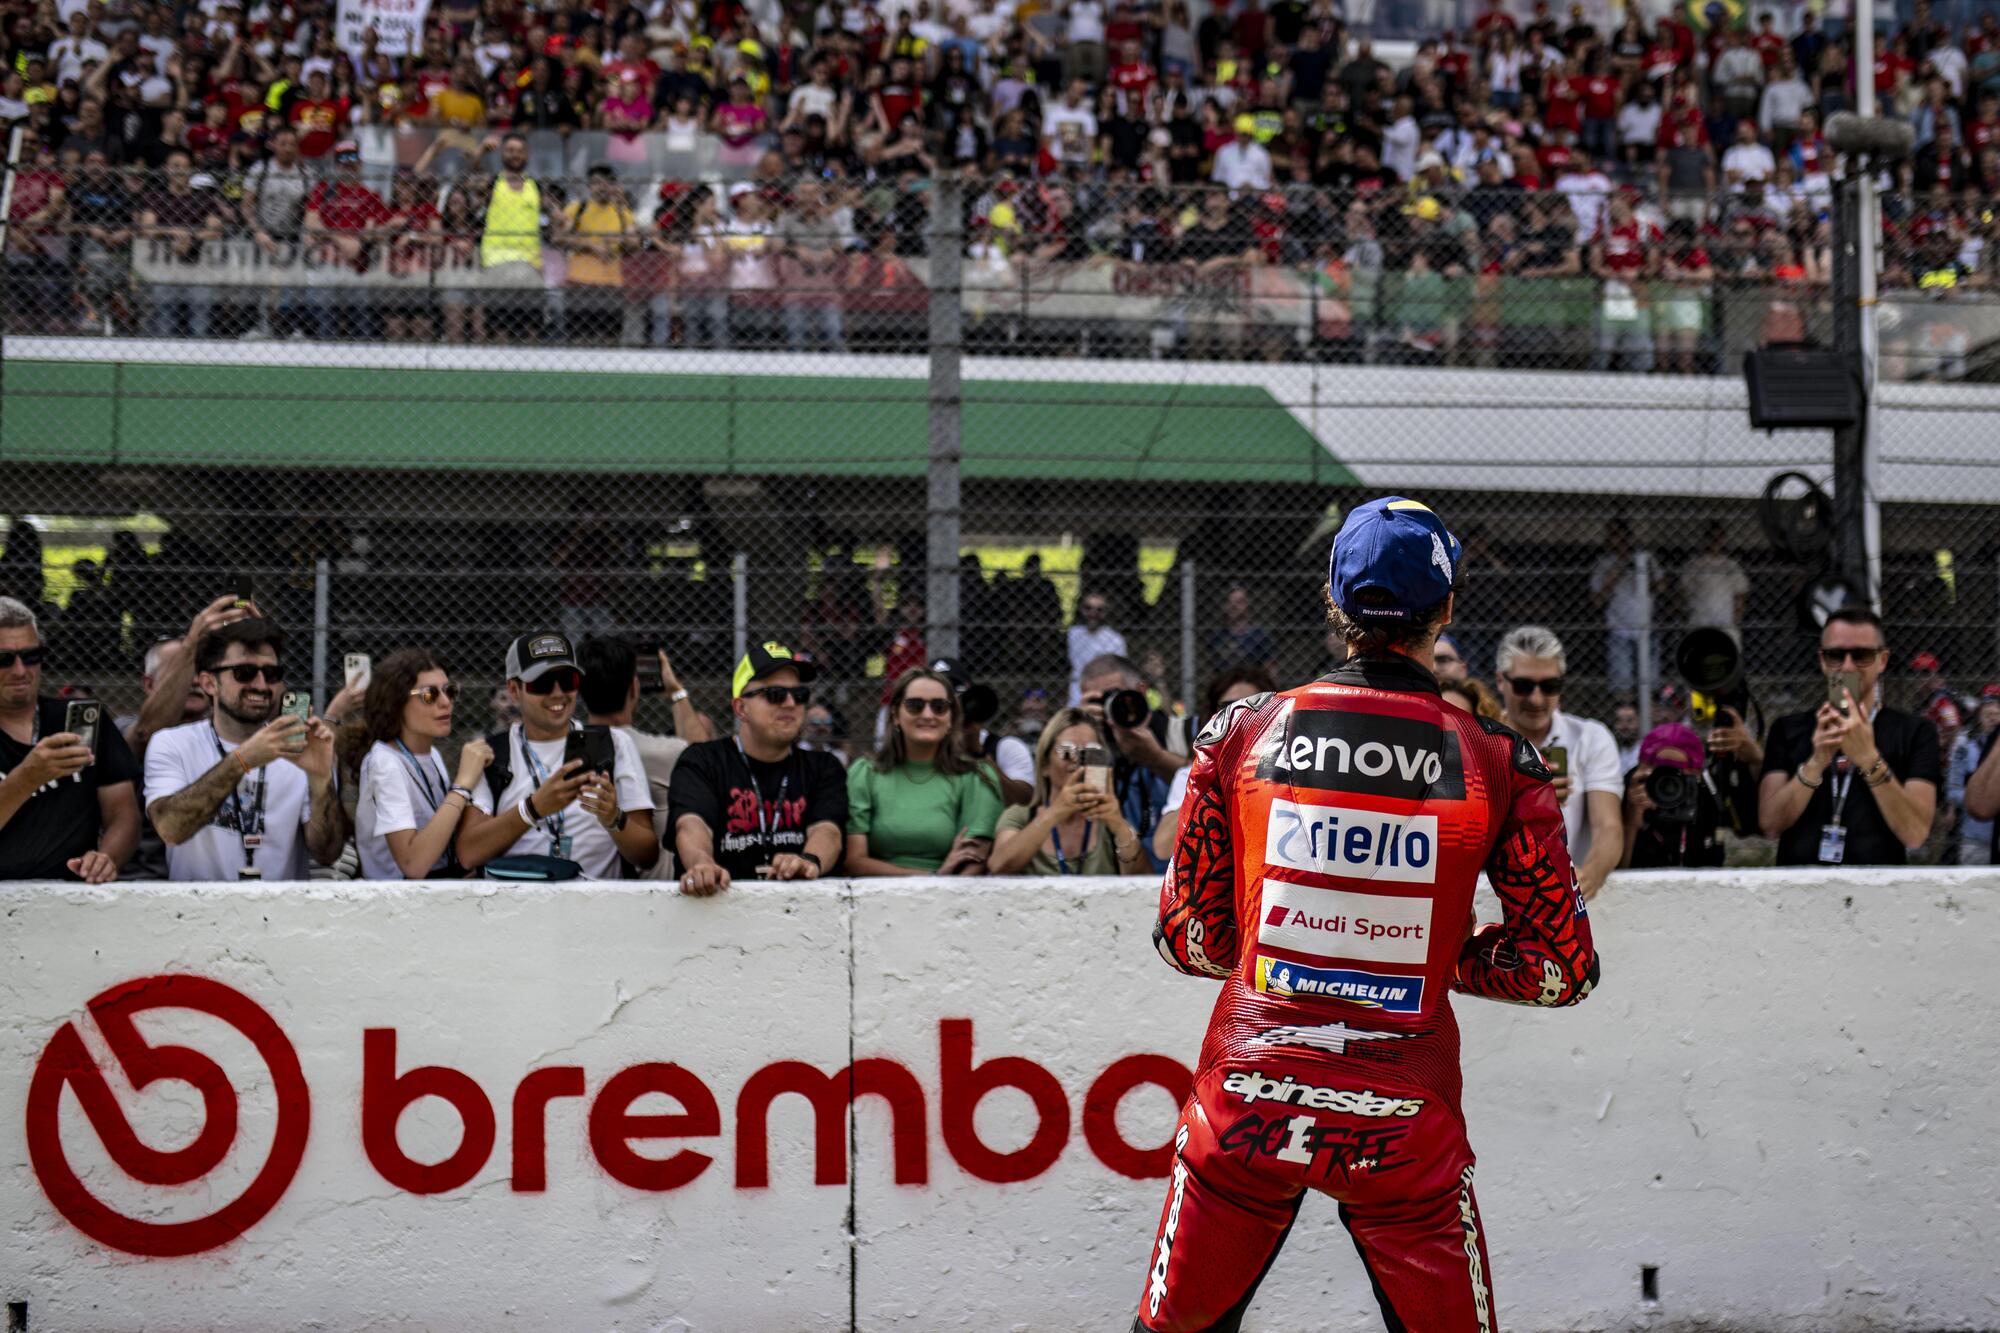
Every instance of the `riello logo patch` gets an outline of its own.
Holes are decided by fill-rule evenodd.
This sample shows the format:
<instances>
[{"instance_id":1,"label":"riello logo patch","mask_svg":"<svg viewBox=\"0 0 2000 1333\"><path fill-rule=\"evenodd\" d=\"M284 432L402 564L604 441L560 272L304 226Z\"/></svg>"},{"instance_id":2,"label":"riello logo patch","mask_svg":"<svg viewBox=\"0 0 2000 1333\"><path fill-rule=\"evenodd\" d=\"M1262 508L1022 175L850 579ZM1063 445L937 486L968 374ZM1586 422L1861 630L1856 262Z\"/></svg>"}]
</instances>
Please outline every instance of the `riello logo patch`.
<instances>
[{"instance_id":1,"label":"riello logo patch","mask_svg":"<svg viewBox=\"0 0 2000 1333\"><path fill-rule=\"evenodd\" d=\"M31 1164L52 1206L83 1234L108 1247L157 1259L197 1254L234 1241L271 1212L301 1169L313 1121L313 1097L292 1042L264 1007L238 990L204 976L170 975L135 979L100 993L85 1006L110 1056L102 1066L73 1022L53 1032L30 1079L25 1128ZM1129 1092L1155 1085L1179 1105L1192 1087L1189 1069L1163 1054L1133 1054L1114 1061L1083 1092L1080 1116L1072 1117L1071 1095L1046 1067L1020 1056L974 1060L972 1020L939 1020L936 1130L946 1151L967 1176L988 1183L1019 1182L1047 1173L1066 1150L1078 1121L1089 1152L1107 1169L1136 1180L1166 1177L1173 1145L1134 1146L1118 1129L1117 1109ZM722 1104L706 1081L679 1063L643 1062L609 1072L596 1087L580 1065L527 1069L506 1099L509 1182L515 1194L548 1191L547 1112L557 1099L586 1099L590 1169L634 1190L667 1191L690 1185L717 1164L710 1142L725 1137ZM351 1049L360 1064L359 1145L370 1169L393 1187L418 1196L459 1190L488 1166L501 1136L495 1100L471 1075L444 1065L400 1069L396 1028L363 1029ZM733 1184L743 1190L771 1186L769 1120L775 1099L799 1095L813 1107L813 1184L834 1187L848 1181L847 1107L862 1096L881 1098L891 1113L891 1175L898 1186L926 1186L931 1178L931 1095L906 1064L866 1056L833 1073L794 1059L767 1063L746 1079L734 1098ZM269 1155L238 1197L200 1218L161 1222L120 1212L91 1192L64 1150L61 1118L67 1088L112 1166L141 1187L185 1187L217 1171L239 1138L239 1092L217 1060L185 1045L150 1045L132 1020L155 1008L208 1014L237 1030L264 1063L277 1107ZM182 1081L198 1092L204 1120L192 1141L170 1151L149 1147L113 1094L109 1074L141 1093L160 1081ZM404 1111L426 1096L448 1101L461 1121L459 1143L441 1161L420 1163L401 1148L396 1132ZM980 1102L1001 1088L1023 1092L1034 1108L1034 1128L1023 1147L1004 1152L985 1143L973 1121ZM638 1113L634 1104L656 1092L679 1104L676 1113Z\"/></svg>"}]
</instances>

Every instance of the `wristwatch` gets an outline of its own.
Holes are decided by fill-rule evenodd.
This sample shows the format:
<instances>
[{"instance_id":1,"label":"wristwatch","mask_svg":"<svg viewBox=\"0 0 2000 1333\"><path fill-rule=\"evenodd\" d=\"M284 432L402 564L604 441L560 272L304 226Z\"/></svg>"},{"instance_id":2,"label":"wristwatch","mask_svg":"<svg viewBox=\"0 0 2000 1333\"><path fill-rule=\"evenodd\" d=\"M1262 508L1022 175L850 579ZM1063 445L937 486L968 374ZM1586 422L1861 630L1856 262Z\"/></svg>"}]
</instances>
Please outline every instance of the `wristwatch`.
<instances>
[{"instance_id":1,"label":"wristwatch","mask_svg":"<svg viewBox=\"0 0 2000 1333\"><path fill-rule=\"evenodd\" d=\"M670 703L678 703L688 700L690 696L688 690L683 687L672 692L669 697Z\"/></svg>"},{"instance_id":2,"label":"wristwatch","mask_svg":"<svg viewBox=\"0 0 2000 1333\"><path fill-rule=\"evenodd\" d=\"M627 812L620 810L610 827L612 832L622 832L626 825L627 819Z\"/></svg>"}]
</instances>

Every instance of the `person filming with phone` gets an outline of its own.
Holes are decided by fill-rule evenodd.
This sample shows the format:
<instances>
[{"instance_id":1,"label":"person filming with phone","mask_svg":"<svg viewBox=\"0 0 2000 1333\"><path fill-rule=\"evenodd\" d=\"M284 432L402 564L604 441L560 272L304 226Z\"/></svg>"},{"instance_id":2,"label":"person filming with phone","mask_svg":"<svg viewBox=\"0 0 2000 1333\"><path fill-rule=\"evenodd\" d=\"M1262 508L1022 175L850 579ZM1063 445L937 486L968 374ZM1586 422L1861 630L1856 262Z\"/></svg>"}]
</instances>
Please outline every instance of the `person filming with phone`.
<instances>
[{"instance_id":1,"label":"person filming with phone","mask_svg":"<svg viewBox=\"0 0 2000 1333\"><path fill-rule=\"evenodd\" d=\"M1143 873L1147 865L1144 848L1110 792L1111 753L1099 723L1082 709L1063 709L1052 718L1039 737L1035 757L1034 803L1011 806L1000 817L987 870L996 875L1106 875Z\"/></svg>"},{"instance_id":2,"label":"person filming with phone","mask_svg":"<svg viewBox=\"0 0 2000 1333\"><path fill-rule=\"evenodd\" d=\"M0 596L0 880L78 880L97 885L114 879L137 845L140 821L135 788L139 766L99 701L47 699L40 697L44 648L36 617L25 603Z\"/></svg>"},{"instance_id":3,"label":"person filming with phone","mask_svg":"<svg viewBox=\"0 0 2000 1333\"><path fill-rule=\"evenodd\" d=\"M334 734L324 721L311 715L309 695L287 688L283 633L269 621L253 617L221 625L203 636L195 648L195 682L214 702L208 719L159 730L147 747L144 774L148 815L167 848L168 878L175 881L263 880L302 881L308 877L308 859L329 867L339 858L349 833L349 821L334 785Z\"/></svg>"},{"instance_id":4,"label":"person filming with phone","mask_svg":"<svg viewBox=\"0 0 2000 1333\"><path fill-rule=\"evenodd\" d=\"M1559 709L1567 656L1560 638L1544 626L1521 626L1507 633L1496 652L1497 684L1504 705L1504 721L1536 747L1553 775L1554 793L1562 812L1569 852L1585 899L1593 898L1624 854L1624 831L1621 813L1624 791L1616 741L1607 727L1596 721L1566 714Z\"/></svg>"},{"instance_id":5,"label":"person filming with phone","mask_svg":"<svg viewBox=\"0 0 2000 1333\"><path fill-rule=\"evenodd\" d=\"M1767 737L1759 793L1759 819L1764 835L1778 841L1778 865L1902 865L1930 834L1942 769L1938 734L1930 720L1878 704L1878 684L1889 655L1880 617L1869 608L1853 605L1831 613L1821 632L1817 659L1828 683L1826 700L1815 709L1778 717Z\"/></svg>"},{"instance_id":6,"label":"person filming with phone","mask_svg":"<svg viewBox=\"0 0 2000 1333\"><path fill-rule=\"evenodd\" d=\"M557 632L535 632L518 637L509 648L506 665L508 695L520 708L520 722L485 738L493 757L476 785L458 831L458 861L475 872L501 856L551 858L576 866L555 871L592 879L619 879L625 864L642 871L654 864L660 850L652 825L652 799L640 757L630 737L605 726L577 728L575 714L584 678L569 638Z\"/></svg>"}]
</instances>

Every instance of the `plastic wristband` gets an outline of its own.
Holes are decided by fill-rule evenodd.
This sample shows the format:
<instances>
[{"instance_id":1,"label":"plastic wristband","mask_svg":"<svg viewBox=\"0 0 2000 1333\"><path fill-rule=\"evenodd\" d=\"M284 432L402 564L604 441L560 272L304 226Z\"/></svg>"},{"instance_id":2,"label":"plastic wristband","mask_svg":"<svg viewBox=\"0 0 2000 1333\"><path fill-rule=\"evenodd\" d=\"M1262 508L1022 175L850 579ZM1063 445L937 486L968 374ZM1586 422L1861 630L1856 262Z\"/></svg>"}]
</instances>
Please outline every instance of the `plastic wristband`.
<instances>
[{"instance_id":1,"label":"plastic wristband","mask_svg":"<svg viewBox=\"0 0 2000 1333\"><path fill-rule=\"evenodd\" d=\"M532 809L532 793L522 798L517 808L517 812L528 827L533 828L539 820Z\"/></svg>"},{"instance_id":2,"label":"plastic wristband","mask_svg":"<svg viewBox=\"0 0 2000 1333\"><path fill-rule=\"evenodd\" d=\"M454 794L462 796L469 805L474 797L470 788L462 785L454 785L448 789L447 796Z\"/></svg>"},{"instance_id":3,"label":"plastic wristband","mask_svg":"<svg viewBox=\"0 0 2000 1333\"><path fill-rule=\"evenodd\" d=\"M253 770L242 757L239 749L231 752L231 756L234 760L244 777L250 776Z\"/></svg>"},{"instance_id":4,"label":"plastic wristband","mask_svg":"<svg viewBox=\"0 0 2000 1333\"><path fill-rule=\"evenodd\" d=\"M684 688L676 690L669 695L670 703L678 703L688 700L690 696L689 691Z\"/></svg>"}]
</instances>

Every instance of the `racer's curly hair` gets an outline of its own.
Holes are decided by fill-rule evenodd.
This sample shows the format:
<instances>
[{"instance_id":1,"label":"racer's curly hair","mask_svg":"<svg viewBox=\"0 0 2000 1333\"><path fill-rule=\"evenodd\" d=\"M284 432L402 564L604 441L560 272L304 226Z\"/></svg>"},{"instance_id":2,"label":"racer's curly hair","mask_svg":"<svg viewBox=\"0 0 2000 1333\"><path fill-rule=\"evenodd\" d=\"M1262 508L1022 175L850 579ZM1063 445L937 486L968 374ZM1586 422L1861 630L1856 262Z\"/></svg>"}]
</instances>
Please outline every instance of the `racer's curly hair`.
<instances>
[{"instance_id":1,"label":"racer's curly hair","mask_svg":"<svg viewBox=\"0 0 2000 1333\"><path fill-rule=\"evenodd\" d=\"M1328 625L1340 635L1352 656L1379 657L1398 650L1406 651L1423 645L1441 630L1449 597L1419 612L1414 620L1385 624L1364 624L1347 615L1335 602L1329 584L1322 589ZM1356 596L1363 604L1371 604L1379 599L1385 604L1389 594L1377 588L1363 588Z\"/></svg>"}]
</instances>

